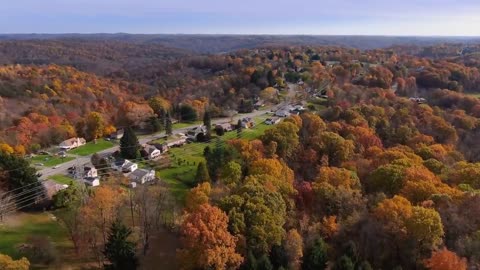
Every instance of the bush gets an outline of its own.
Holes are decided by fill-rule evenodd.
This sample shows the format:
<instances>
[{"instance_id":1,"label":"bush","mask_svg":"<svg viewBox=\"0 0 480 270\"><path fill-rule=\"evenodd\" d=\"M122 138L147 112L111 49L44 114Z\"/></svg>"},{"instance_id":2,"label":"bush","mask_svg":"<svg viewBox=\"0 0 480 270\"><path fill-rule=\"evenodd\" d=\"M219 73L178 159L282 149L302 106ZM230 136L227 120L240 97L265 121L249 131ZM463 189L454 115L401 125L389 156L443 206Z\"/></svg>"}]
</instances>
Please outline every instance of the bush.
<instances>
[{"instance_id":1,"label":"bush","mask_svg":"<svg viewBox=\"0 0 480 270\"><path fill-rule=\"evenodd\" d=\"M225 133L224 129L221 127L217 127L216 126L215 131L218 136L223 136Z\"/></svg>"}]
</instances>

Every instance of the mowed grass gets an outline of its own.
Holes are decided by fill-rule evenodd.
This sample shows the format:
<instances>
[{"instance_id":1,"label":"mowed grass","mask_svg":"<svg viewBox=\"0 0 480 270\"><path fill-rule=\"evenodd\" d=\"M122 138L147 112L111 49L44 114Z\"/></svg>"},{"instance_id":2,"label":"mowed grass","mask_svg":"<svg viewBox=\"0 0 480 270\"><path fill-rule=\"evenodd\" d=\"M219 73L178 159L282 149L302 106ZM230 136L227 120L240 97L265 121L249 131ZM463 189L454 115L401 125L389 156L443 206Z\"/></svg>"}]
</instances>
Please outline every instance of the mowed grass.
<instances>
[{"instance_id":1,"label":"mowed grass","mask_svg":"<svg viewBox=\"0 0 480 270\"><path fill-rule=\"evenodd\" d=\"M472 93L468 92L465 92L465 94L471 96L475 97L480 98L480 93L476 93L470 92Z\"/></svg>"},{"instance_id":2,"label":"mowed grass","mask_svg":"<svg viewBox=\"0 0 480 270\"><path fill-rule=\"evenodd\" d=\"M169 153L172 164L171 168L167 168L157 171L157 176L163 181L168 184L172 193L179 202L183 203L186 195L189 189L194 186L194 181L198 164L203 161L205 162L203 155L204 149L208 146L213 149L217 142L217 138L223 146L228 140L237 138L237 133L235 130L230 132L225 133L224 136L214 138L209 142L205 143L192 143L182 146L184 147L170 148ZM256 126L252 129L243 129L240 138L250 140L256 139L262 135L266 130L273 127L272 125L267 125L263 123L266 118L268 118L268 115L255 118Z\"/></svg>"},{"instance_id":3,"label":"mowed grass","mask_svg":"<svg viewBox=\"0 0 480 270\"><path fill-rule=\"evenodd\" d=\"M56 174L58 175L53 175L48 178L60 184L63 184L70 185L72 181L76 181L74 179L68 176L60 174Z\"/></svg>"},{"instance_id":4,"label":"mowed grass","mask_svg":"<svg viewBox=\"0 0 480 270\"><path fill-rule=\"evenodd\" d=\"M49 238L54 243L59 255L64 254L65 250L71 250L73 247L68 238L66 231L58 222L53 219L51 214L45 213L37 213L33 214L27 213L22 213L20 214L14 215L7 218L4 224L0 224L0 253L9 255L16 259L20 258L21 256L16 247L20 244L25 243L29 236L44 236Z\"/></svg>"},{"instance_id":5,"label":"mowed grass","mask_svg":"<svg viewBox=\"0 0 480 270\"><path fill-rule=\"evenodd\" d=\"M173 124L172 127L173 130L180 129L191 126L197 125L201 125L204 123L201 121L195 121L193 122L182 122Z\"/></svg>"},{"instance_id":6,"label":"mowed grass","mask_svg":"<svg viewBox=\"0 0 480 270\"><path fill-rule=\"evenodd\" d=\"M31 158L31 164L34 165L37 163L41 163L46 167L50 167L64 163L72 160L76 158L69 156L63 158L59 156L41 155L35 155L37 156Z\"/></svg>"},{"instance_id":7,"label":"mowed grass","mask_svg":"<svg viewBox=\"0 0 480 270\"><path fill-rule=\"evenodd\" d=\"M113 142L104 140L105 139L98 139L96 143L92 142L88 142L88 143L82 146L72 150L68 152L68 153L81 156L87 156L112 147L116 145Z\"/></svg>"}]
</instances>

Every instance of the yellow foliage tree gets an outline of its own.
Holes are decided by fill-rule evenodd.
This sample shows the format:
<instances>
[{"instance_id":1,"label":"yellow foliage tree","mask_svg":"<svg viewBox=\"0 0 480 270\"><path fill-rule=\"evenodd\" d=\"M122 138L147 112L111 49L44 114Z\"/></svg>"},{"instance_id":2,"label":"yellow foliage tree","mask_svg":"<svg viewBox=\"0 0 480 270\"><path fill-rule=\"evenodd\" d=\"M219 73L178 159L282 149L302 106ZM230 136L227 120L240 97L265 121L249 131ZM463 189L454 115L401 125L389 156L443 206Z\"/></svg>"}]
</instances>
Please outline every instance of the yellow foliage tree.
<instances>
[{"instance_id":1,"label":"yellow foliage tree","mask_svg":"<svg viewBox=\"0 0 480 270\"><path fill-rule=\"evenodd\" d=\"M0 254L0 269L5 270L26 270L30 269L30 264L28 260L24 257L18 260L13 260L10 256L6 255Z\"/></svg>"},{"instance_id":2,"label":"yellow foliage tree","mask_svg":"<svg viewBox=\"0 0 480 270\"><path fill-rule=\"evenodd\" d=\"M1 143L0 146L0 151L8 154L13 154L14 152L14 150L9 144L5 143Z\"/></svg>"}]
</instances>

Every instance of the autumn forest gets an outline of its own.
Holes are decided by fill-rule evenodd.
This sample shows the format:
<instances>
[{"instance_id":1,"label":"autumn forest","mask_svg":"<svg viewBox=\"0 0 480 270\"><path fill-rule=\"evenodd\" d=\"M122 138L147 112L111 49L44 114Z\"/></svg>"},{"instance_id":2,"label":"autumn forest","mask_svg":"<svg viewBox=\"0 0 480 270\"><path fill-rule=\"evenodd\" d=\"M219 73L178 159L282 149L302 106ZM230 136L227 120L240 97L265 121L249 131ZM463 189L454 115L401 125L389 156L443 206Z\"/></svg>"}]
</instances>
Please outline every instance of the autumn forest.
<instances>
[{"instance_id":1,"label":"autumn forest","mask_svg":"<svg viewBox=\"0 0 480 270\"><path fill-rule=\"evenodd\" d=\"M237 48L219 53L204 53L153 42L132 42L127 40L59 38L57 39L0 40L0 205L4 194L26 193L25 185L40 181L28 158L73 137L83 137L88 142L100 140L121 129L141 136L155 132L171 133L165 125L167 119L181 123L209 123L210 119L230 118L232 113L250 113L263 110L254 106L260 100L266 104L265 115L271 114L270 109L288 102L306 107L249 138L239 124L231 136L208 131L204 142L194 142L173 150L168 162L178 162L172 175L161 172L170 165L151 165L158 178L158 184L129 188L124 176L111 171L102 173L102 186L86 189L73 185L58 193L50 204L23 209L18 212L48 212L55 216L67 236L71 269L152 269L153 258L161 253L155 242L173 243L167 247L174 262L155 269L305 269L365 270L370 269L414 269L453 270L480 269L480 143L480 45L455 43L396 45L380 49L359 49L347 46L294 45L275 43L249 48ZM0 260L12 260L21 269L24 264L40 267L62 266L61 251L51 263L29 253L11 252L0 243ZM188 150L198 146L199 157L189 164ZM169 177L184 189L181 196ZM100 170L104 161L95 162L92 156L92 164ZM29 241L30 245L45 246L39 241ZM180 170L194 167L191 175ZM17 167L30 168L19 173Z\"/></svg>"}]
</instances>

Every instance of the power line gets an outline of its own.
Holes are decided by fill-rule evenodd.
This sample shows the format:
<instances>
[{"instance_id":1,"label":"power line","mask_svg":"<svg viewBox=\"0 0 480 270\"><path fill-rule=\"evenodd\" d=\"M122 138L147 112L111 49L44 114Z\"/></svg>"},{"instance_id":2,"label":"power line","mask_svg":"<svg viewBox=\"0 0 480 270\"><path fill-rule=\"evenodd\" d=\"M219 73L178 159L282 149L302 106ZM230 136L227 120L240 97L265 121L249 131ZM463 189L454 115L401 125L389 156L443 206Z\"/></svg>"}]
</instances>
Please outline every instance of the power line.
<instances>
[{"instance_id":1,"label":"power line","mask_svg":"<svg viewBox=\"0 0 480 270\"><path fill-rule=\"evenodd\" d=\"M197 154L198 154L210 145L207 145L203 146L203 145L196 143L194 143L183 147L182 148L186 150L189 148L197 150ZM47 179L43 180L41 180L37 182L26 185L7 192L2 194L2 196L4 196L17 190L24 189L25 187L40 183L47 181L49 180ZM21 191L23 192L15 195L14 198L17 198L23 195L30 193L34 190L41 188L43 188L43 186L39 185L39 186L25 191ZM236 139L234 138L235 137L226 139L220 140L219 141L217 136L218 145L225 145L227 142L227 140ZM128 161L136 161L141 163L144 162L148 162L151 160L146 160L143 158L139 158L135 159L131 159ZM99 171L105 170L111 168L111 166L103 166L105 167L98 168L97 171L101 170ZM175 156L185 157L188 155L186 154L176 153ZM204 143L210 143L214 140L212 139L209 140ZM152 168L157 168L160 166L149 166ZM110 174L108 173L103 173L105 174L100 174L100 176ZM243 129L238 133L242 134L244 131ZM250 129L254 129L258 126L254 126L254 127ZM136 147L138 146L133 146Z\"/></svg>"}]
</instances>

